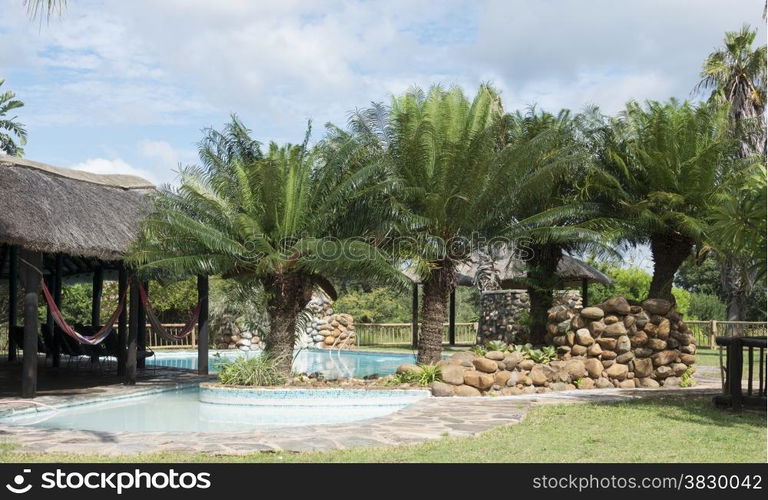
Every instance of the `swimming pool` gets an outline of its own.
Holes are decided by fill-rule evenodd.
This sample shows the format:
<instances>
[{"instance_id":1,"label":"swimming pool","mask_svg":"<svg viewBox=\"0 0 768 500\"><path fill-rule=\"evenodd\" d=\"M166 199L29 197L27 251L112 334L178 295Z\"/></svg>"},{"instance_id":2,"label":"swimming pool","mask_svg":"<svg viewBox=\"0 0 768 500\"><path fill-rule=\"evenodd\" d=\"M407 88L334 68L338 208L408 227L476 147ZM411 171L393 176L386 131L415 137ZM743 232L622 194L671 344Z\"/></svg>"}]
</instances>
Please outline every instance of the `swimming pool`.
<instances>
[{"instance_id":1,"label":"swimming pool","mask_svg":"<svg viewBox=\"0 0 768 500\"><path fill-rule=\"evenodd\" d=\"M383 376L393 374L400 364L415 362L415 354L351 351L336 351L313 349L304 349L297 353L293 368L294 372L308 374L317 372L322 373L325 378L330 379L355 377L360 378L376 374ZM197 351L158 351L153 358L146 359L148 364L189 369L197 369ZM255 356L258 352L245 353L237 350L221 350L209 352L209 368L211 372L215 373L222 362L230 361L236 357L244 355Z\"/></svg>"},{"instance_id":2,"label":"swimming pool","mask_svg":"<svg viewBox=\"0 0 768 500\"><path fill-rule=\"evenodd\" d=\"M234 433L262 429L320 424L334 424L351 422L387 415L429 395L428 391L415 391L337 390L332 394L306 389L274 390L270 397L263 396L254 404L236 402L236 396L213 398L211 403L201 402L198 386L187 389L163 392L142 396L110 400L63 408L59 410L30 411L0 419L0 423L11 425L104 432L201 432Z\"/></svg>"}]
</instances>

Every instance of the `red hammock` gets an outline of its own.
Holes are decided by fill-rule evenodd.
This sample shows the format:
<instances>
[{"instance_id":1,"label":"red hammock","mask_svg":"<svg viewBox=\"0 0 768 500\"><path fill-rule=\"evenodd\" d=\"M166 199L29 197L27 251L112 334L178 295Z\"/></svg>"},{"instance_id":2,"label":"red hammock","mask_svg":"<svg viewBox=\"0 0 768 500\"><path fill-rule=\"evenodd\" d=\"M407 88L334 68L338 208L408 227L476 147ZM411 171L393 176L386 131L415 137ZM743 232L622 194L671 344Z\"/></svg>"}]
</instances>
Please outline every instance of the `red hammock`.
<instances>
[{"instance_id":1,"label":"red hammock","mask_svg":"<svg viewBox=\"0 0 768 500\"><path fill-rule=\"evenodd\" d=\"M169 340L174 341L182 339L186 337L193 331L196 324L197 324L202 305L201 301L198 302L188 321L178 334L173 334L168 332L156 316L153 311L148 297L146 291L141 283L139 283L139 290L140 298L144 306L147 318L152 326L154 331L163 337Z\"/></svg>"},{"instance_id":2,"label":"red hammock","mask_svg":"<svg viewBox=\"0 0 768 500\"><path fill-rule=\"evenodd\" d=\"M41 280L42 291L49 308L52 316L57 325L66 333L80 344L95 345L101 343L111 332L115 323L122 312L125 304L125 288L120 292L118 304L117 308L107 323L98 331L94 334L90 336L83 335L77 332L67 323L55 302L44 280Z\"/></svg>"}]
</instances>

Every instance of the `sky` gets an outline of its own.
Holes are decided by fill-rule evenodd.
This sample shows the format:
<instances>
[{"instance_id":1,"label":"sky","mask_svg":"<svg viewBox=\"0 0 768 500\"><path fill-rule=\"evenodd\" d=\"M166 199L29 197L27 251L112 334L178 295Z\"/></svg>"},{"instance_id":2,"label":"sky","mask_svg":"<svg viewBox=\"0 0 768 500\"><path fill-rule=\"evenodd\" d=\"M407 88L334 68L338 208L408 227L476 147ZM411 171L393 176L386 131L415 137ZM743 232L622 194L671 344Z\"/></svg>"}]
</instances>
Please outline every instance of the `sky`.
<instances>
[{"instance_id":1,"label":"sky","mask_svg":"<svg viewBox=\"0 0 768 500\"><path fill-rule=\"evenodd\" d=\"M344 125L350 112L407 90L410 86L459 85L471 96L481 82L490 82L500 89L506 110L513 110L533 105L552 111L598 105L605 113L617 113L628 100L691 98L705 56L721 44L725 30L737 30L746 23L759 28L758 42L765 44L764 0L345 0L143 0L121 1L69 0L63 13L47 22L30 21L22 0L0 0L0 76L26 105L17 112L30 137L24 153L28 159L100 173L131 173L158 183L174 182L177 165L196 162L196 145L205 127L220 127L236 112L259 141L301 142L310 118L316 139L327 122Z\"/></svg>"}]
</instances>

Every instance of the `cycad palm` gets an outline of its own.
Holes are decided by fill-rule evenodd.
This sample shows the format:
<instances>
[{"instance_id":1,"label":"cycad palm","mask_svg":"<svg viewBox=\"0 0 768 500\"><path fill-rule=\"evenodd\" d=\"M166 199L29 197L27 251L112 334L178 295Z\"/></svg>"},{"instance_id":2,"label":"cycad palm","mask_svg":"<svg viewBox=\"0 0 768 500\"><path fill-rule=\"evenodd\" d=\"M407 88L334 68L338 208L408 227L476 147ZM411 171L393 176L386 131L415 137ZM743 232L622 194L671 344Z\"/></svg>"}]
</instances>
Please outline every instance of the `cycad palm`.
<instances>
[{"instance_id":1,"label":"cycad palm","mask_svg":"<svg viewBox=\"0 0 768 500\"><path fill-rule=\"evenodd\" d=\"M23 156L23 151L22 146L26 144L26 130L24 126L16 121L16 116L8 117L7 114L15 109L25 106L23 102L17 99L15 93L11 91L6 91L0 94L0 151L13 156ZM5 80L0 77L0 87L4 84Z\"/></svg>"},{"instance_id":2,"label":"cycad palm","mask_svg":"<svg viewBox=\"0 0 768 500\"><path fill-rule=\"evenodd\" d=\"M722 183L732 165L735 144L728 130L727 107L704 104L697 106L672 100L666 103L648 102L644 107L631 101L623 113L604 130L601 169L594 170L590 180L594 198L607 203L605 210L623 223L623 240L634 244L649 243L654 263L654 271L649 293L650 297L674 300L671 293L674 275L695 246L704 240L707 230L709 210Z\"/></svg>"},{"instance_id":3,"label":"cycad palm","mask_svg":"<svg viewBox=\"0 0 768 500\"><path fill-rule=\"evenodd\" d=\"M290 372L297 319L310 299L314 287L319 286L334 295L327 277L342 274L366 279L391 278L394 271L381 253L361 239L344 237L366 235L353 224L361 222L361 217L347 217L350 205L355 202L362 175L338 154L324 155L324 147L310 148L306 144L278 146L272 142L264 155L239 122L234 120L222 133L210 129L201 144L200 155L205 167L189 167L182 170L180 188L167 188L155 199L156 209L146 220L132 259L145 271L163 271L178 274L217 274L240 281L260 283L266 291L270 329L265 349L279 361L283 375Z\"/></svg>"},{"instance_id":4,"label":"cycad palm","mask_svg":"<svg viewBox=\"0 0 768 500\"><path fill-rule=\"evenodd\" d=\"M504 228L500 210L510 182L503 164L503 110L498 93L490 86L482 85L473 101L468 100L459 88L432 87L427 93L417 88L392 99L390 106L378 105L355 114L351 121L351 129L364 142L375 145L379 153L370 160L378 163L386 171L387 185L382 199L392 219L398 221L397 254L423 279L422 327L419 337L418 362L431 363L440 360L443 324L447 320L447 296L455 286L457 264L469 257L470 241L479 237L488 237Z\"/></svg>"}]
</instances>

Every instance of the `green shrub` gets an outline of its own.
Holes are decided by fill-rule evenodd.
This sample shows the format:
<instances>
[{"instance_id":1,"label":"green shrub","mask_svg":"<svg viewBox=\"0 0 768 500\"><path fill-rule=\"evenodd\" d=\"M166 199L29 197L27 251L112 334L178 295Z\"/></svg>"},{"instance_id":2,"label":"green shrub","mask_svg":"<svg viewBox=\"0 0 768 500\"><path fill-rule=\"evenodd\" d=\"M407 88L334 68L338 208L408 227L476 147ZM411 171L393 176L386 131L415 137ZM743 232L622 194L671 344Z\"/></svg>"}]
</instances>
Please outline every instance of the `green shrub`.
<instances>
[{"instance_id":1,"label":"green shrub","mask_svg":"<svg viewBox=\"0 0 768 500\"><path fill-rule=\"evenodd\" d=\"M534 349L532 344L528 343L523 345L516 345L512 347L512 351L519 352L527 359L530 359L536 363L548 364L557 358L556 348L552 346L546 346L539 349Z\"/></svg>"},{"instance_id":2,"label":"green shrub","mask_svg":"<svg viewBox=\"0 0 768 500\"><path fill-rule=\"evenodd\" d=\"M484 346L480 345L474 345L470 347L470 351L477 355L482 356L484 356L487 352L486 348Z\"/></svg>"},{"instance_id":3,"label":"green shrub","mask_svg":"<svg viewBox=\"0 0 768 500\"><path fill-rule=\"evenodd\" d=\"M406 372L395 374L393 381L396 384L417 384L423 386L427 386L433 382L441 380L440 366L429 364L418 365L420 370L416 372Z\"/></svg>"},{"instance_id":4,"label":"green shrub","mask_svg":"<svg viewBox=\"0 0 768 500\"><path fill-rule=\"evenodd\" d=\"M690 299L688 315L686 319L695 320L725 320L727 315L727 306L715 295L704 293L692 293Z\"/></svg>"},{"instance_id":5,"label":"green shrub","mask_svg":"<svg viewBox=\"0 0 768 500\"><path fill-rule=\"evenodd\" d=\"M241 356L230 362L220 365L219 378L220 382L225 385L252 386L261 386L280 385L285 383L285 379L280 373L278 369L276 360L264 354L256 357Z\"/></svg>"},{"instance_id":6,"label":"green shrub","mask_svg":"<svg viewBox=\"0 0 768 500\"><path fill-rule=\"evenodd\" d=\"M689 367L681 376L680 387L690 387L694 385L695 381L693 377L693 373L694 371L692 367Z\"/></svg>"},{"instance_id":7,"label":"green shrub","mask_svg":"<svg viewBox=\"0 0 768 500\"><path fill-rule=\"evenodd\" d=\"M497 351L506 352L509 347L505 342L498 340L493 340L488 342L487 342L485 346L488 351Z\"/></svg>"}]
</instances>

